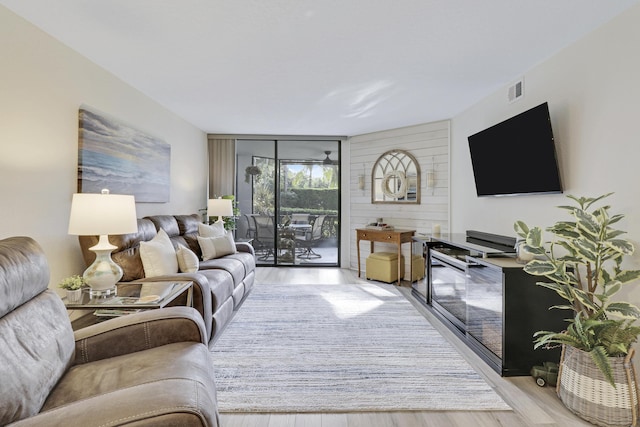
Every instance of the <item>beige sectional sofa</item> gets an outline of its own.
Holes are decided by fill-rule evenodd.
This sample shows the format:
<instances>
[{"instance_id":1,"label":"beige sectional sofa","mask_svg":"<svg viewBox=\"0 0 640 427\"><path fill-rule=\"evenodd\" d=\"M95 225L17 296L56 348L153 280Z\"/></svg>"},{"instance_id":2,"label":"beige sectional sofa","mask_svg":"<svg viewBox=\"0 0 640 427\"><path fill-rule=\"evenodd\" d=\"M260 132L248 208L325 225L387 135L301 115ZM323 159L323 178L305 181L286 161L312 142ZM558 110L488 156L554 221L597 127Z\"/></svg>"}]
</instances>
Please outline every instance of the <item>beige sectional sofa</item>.
<instances>
[{"instance_id":1,"label":"beige sectional sofa","mask_svg":"<svg viewBox=\"0 0 640 427\"><path fill-rule=\"evenodd\" d=\"M112 259L122 267L124 273L122 281L144 281L189 280L194 281L193 298L193 306L202 315L209 338L209 348L213 345L218 336L253 287L255 276L255 253L251 244L236 242L232 253L204 260L199 236L202 241L202 225L199 214L191 215L163 215L149 216L138 220L138 232L124 235L109 236L109 242L117 247L112 253ZM145 270L141 256L141 247L160 238L161 230L169 237L175 249L182 250L187 247L197 258L195 272L184 272L178 267L177 271L170 271L160 275L148 274ZM79 236L80 244L86 265L91 265L96 255L88 249L97 243L99 236ZM184 304L179 299L175 304Z\"/></svg>"}]
</instances>

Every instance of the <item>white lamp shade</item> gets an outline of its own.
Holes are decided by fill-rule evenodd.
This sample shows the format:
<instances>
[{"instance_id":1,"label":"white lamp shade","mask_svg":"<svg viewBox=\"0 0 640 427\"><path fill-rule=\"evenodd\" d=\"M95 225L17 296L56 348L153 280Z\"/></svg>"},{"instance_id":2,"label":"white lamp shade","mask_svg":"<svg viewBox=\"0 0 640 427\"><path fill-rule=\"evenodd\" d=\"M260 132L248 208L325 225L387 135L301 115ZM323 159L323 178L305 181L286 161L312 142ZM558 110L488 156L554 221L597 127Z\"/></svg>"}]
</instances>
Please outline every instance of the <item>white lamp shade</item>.
<instances>
[{"instance_id":1,"label":"white lamp shade","mask_svg":"<svg viewBox=\"0 0 640 427\"><path fill-rule=\"evenodd\" d=\"M220 198L216 199L208 199L208 205L207 210L208 216L216 216L220 217L225 216L233 216L233 208L231 199L223 199Z\"/></svg>"},{"instance_id":2,"label":"white lamp shade","mask_svg":"<svg viewBox=\"0 0 640 427\"><path fill-rule=\"evenodd\" d=\"M73 195L68 233L74 235L110 235L125 234L137 232L137 217L134 196L130 195L79 193Z\"/></svg>"}]
</instances>

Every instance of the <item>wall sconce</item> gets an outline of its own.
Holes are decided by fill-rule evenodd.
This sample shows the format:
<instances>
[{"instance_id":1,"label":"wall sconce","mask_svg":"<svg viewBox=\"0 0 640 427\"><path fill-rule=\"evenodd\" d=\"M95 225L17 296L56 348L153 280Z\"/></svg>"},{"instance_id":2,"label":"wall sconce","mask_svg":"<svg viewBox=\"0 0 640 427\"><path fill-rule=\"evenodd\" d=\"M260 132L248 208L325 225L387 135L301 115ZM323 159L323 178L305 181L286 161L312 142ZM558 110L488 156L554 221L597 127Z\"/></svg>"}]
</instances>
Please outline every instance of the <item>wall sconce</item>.
<instances>
[{"instance_id":1,"label":"wall sconce","mask_svg":"<svg viewBox=\"0 0 640 427\"><path fill-rule=\"evenodd\" d=\"M426 185L427 189L431 190L431 194L434 194L434 190L436 185L436 168L434 159L432 156L432 162L431 167L426 173Z\"/></svg>"},{"instance_id":2,"label":"wall sconce","mask_svg":"<svg viewBox=\"0 0 640 427\"><path fill-rule=\"evenodd\" d=\"M365 188L365 177L364 173L358 176L358 189L360 190L364 190Z\"/></svg>"},{"instance_id":3,"label":"wall sconce","mask_svg":"<svg viewBox=\"0 0 640 427\"><path fill-rule=\"evenodd\" d=\"M436 180L435 172L433 171L428 171L427 174L427 188L432 189L432 191L435 186Z\"/></svg>"}]
</instances>

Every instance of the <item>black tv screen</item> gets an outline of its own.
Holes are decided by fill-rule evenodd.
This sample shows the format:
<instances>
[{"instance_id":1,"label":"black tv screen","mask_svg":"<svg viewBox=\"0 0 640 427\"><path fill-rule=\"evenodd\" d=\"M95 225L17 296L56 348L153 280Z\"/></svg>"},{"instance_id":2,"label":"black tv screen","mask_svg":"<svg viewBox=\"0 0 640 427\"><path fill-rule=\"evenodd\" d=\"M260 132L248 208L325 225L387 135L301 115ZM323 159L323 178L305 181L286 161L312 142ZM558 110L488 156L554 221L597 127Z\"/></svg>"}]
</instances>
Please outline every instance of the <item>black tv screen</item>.
<instances>
[{"instance_id":1,"label":"black tv screen","mask_svg":"<svg viewBox=\"0 0 640 427\"><path fill-rule=\"evenodd\" d=\"M468 137L471 158L477 194L479 196L500 196L530 194L562 193L562 189L554 141L548 106L546 102L540 105Z\"/></svg>"}]
</instances>

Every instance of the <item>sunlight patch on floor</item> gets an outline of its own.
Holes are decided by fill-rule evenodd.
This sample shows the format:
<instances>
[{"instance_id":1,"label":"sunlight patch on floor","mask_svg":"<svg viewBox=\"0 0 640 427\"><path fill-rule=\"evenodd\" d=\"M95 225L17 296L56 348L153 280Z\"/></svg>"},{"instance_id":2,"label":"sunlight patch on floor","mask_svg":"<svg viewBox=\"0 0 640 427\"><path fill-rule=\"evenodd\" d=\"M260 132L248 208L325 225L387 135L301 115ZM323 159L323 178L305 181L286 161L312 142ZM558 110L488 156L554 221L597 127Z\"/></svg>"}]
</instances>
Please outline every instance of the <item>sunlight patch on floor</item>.
<instances>
[{"instance_id":1,"label":"sunlight patch on floor","mask_svg":"<svg viewBox=\"0 0 640 427\"><path fill-rule=\"evenodd\" d=\"M362 290L372 296L365 300L362 298L355 300L347 294L335 289L324 294L323 297L331 306L336 317L340 319L352 318L369 312L379 307L384 304L384 299L390 296L397 297L397 295L390 291L377 286L369 286L363 285Z\"/></svg>"}]
</instances>

